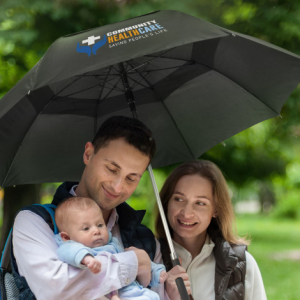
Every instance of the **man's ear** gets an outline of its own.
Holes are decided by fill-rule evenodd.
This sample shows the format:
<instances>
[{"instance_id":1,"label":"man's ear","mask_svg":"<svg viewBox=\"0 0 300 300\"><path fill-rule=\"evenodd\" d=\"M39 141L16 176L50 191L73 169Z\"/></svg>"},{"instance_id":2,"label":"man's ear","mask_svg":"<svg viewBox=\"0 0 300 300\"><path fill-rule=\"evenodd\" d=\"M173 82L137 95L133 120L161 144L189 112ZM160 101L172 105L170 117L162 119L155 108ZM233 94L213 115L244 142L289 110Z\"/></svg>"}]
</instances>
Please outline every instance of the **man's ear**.
<instances>
[{"instance_id":1,"label":"man's ear","mask_svg":"<svg viewBox=\"0 0 300 300\"><path fill-rule=\"evenodd\" d=\"M60 235L63 241L69 241L70 239L70 235L69 237L68 233L64 232L60 232Z\"/></svg>"},{"instance_id":2,"label":"man's ear","mask_svg":"<svg viewBox=\"0 0 300 300\"><path fill-rule=\"evenodd\" d=\"M91 157L94 153L94 147L92 143L91 142L87 142L85 146L85 150L83 156L83 160L85 165L87 165L89 162Z\"/></svg>"}]
</instances>

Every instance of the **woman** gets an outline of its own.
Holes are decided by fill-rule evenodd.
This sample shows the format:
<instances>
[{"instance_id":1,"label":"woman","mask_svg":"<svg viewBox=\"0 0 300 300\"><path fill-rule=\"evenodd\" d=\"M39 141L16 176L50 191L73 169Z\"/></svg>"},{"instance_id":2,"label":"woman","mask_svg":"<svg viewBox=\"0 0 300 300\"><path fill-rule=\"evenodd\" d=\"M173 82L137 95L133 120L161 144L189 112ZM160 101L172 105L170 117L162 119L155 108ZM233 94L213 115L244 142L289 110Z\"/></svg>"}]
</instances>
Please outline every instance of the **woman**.
<instances>
[{"instance_id":1,"label":"woman","mask_svg":"<svg viewBox=\"0 0 300 300\"><path fill-rule=\"evenodd\" d=\"M226 182L222 173L216 165L209 161L200 160L185 163L176 168L167 179L160 193L161 198L176 252L182 261L182 267L186 269L190 281L193 300L233 299L238 300L265 300L266 296L260 272L256 262L252 256L246 251L249 241L236 235L232 229L235 224L234 213ZM170 260L170 251L168 247L160 216L157 214L155 227L159 239L161 243L162 253L167 269L171 269ZM173 280L171 275L166 283L166 290Z\"/></svg>"}]
</instances>

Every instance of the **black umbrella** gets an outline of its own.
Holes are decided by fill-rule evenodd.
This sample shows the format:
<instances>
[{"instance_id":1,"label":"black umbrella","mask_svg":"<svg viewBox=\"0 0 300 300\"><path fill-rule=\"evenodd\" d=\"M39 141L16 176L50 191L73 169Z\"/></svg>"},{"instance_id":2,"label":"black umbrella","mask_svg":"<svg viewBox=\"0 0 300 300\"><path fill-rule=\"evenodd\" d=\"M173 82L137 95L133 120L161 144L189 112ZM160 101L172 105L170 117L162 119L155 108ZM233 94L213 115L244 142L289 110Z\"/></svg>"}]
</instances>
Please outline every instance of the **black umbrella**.
<instances>
[{"instance_id":1,"label":"black umbrella","mask_svg":"<svg viewBox=\"0 0 300 300\"><path fill-rule=\"evenodd\" d=\"M196 158L213 146L235 134L261 121L279 115L283 104L300 80L300 58L285 50L258 39L230 31L199 19L176 11L159 11L140 17L62 37L53 43L44 56L20 82L0 100L0 185L6 186L30 183L53 182L79 179L83 169L82 154L85 143L93 137L97 129L107 117L114 115L138 116L152 131L157 142L157 152L152 163L153 167L159 167Z\"/></svg>"}]
</instances>

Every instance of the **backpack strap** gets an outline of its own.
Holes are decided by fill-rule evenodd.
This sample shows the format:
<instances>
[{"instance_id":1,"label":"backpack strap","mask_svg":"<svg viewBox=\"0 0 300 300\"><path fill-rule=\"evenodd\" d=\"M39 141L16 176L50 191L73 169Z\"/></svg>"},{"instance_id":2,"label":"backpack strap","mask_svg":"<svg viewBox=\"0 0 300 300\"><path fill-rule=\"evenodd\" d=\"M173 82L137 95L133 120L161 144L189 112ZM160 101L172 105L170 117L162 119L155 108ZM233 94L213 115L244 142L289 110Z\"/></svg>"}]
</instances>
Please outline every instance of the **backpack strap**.
<instances>
[{"instance_id":1,"label":"backpack strap","mask_svg":"<svg viewBox=\"0 0 300 300\"><path fill-rule=\"evenodd\" d=\"M19 291L19 299L34 300L35 298L29 287L25 278L19 275L18 267L14 256L12 239L13 233L13 227L6 242L5 250L4 249L1 261L1 266L11 265L11 273L13 274L14 280L16 284ZM34 204L23 207L20 211L29 210L43 218L44 220L55 234L59 232L56 225L54 215L55 217L55 210L56 206L52 204L43 204L45 205L37 204Z\"/></svg>"},{"instance_id":2,"label":"backpack strap","mask_svg":"<svg viewBox=\"0 0 300 300\"><path fill-rule=\"evenodd\" d=\"M3 274L5 270L6 271L11 272L10 257L11 242L12 236L12 229L11 229L8 236L2 253L0 265L1 271Z\"/></svg>"},{"instance_id":3,"label":"backpack strap","mask_svg":"<svg viewBox=\"0 0 300 300\"><path fill-rule=\"evenodd\" d=\"M44 220L55 234L59 233L55 222L55 213L56 205L50 204L33 204L31 205L30 205L23 207L20 211L28 210L33 212L43 218Z\"/></svg>"}]
</instances>

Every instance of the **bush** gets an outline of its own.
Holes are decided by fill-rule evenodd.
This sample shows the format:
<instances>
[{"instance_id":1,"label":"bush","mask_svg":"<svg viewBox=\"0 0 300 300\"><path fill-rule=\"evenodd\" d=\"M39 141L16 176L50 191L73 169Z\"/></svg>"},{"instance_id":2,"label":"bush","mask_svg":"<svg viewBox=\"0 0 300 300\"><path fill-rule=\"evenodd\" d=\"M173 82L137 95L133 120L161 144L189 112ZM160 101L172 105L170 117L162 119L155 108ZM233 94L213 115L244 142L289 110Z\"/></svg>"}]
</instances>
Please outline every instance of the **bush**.
<instances>
[{"instance_id":1,"label":"bush","mask_svg":"<svg viewBox=\"0 0 300 300\"><path fill-rule=\"evenodd\" d=\"M282 218L296 220L296 219L300 219L300 190L293 190L282 195L281 199L279 199L273 212L273 216L277 218Z\"/></svg>"}]
</instances>

